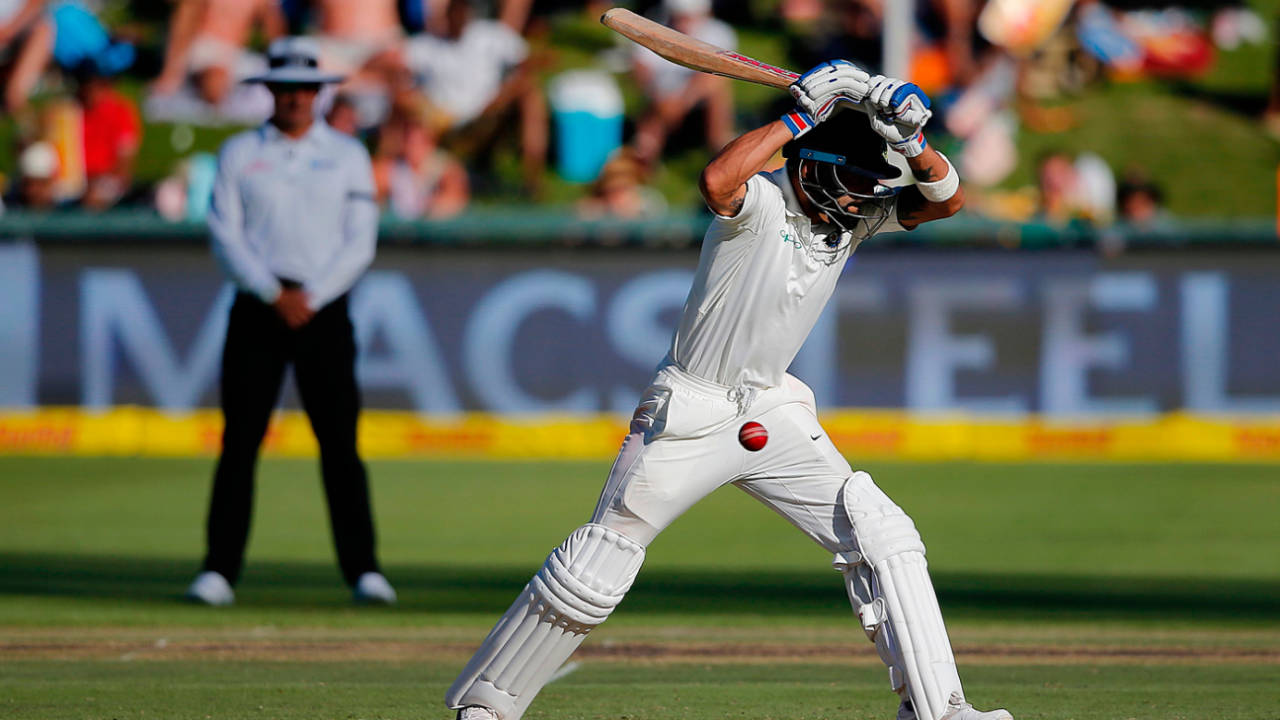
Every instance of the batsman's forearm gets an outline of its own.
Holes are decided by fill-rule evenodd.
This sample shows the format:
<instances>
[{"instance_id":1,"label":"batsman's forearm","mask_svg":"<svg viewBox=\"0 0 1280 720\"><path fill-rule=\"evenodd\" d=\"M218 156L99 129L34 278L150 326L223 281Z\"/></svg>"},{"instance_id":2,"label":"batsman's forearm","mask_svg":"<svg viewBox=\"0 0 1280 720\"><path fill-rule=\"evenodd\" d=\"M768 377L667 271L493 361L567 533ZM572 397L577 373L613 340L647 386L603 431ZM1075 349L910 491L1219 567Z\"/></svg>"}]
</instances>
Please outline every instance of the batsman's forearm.
<instances>
[{"instance_id":1,"label":"batsman's forearm","mask_svg":"<svg viewBox=\"0 0 1280 720\"><path fill-rule=\"evenodd\" d=\"M908 159L908 164L917 181L914 186L906 189L899 195L898 208L898 219L904 228L911 229L923 222L944 218L955 214L964 206L965 198L958 174L945 157L928 146L919 155Z\"/></svg>"},{"instance_id":2,"label":"batsman's forearm","mask_svg":"<svg viewBox=\"0 0 1280 720\"><path fill-rule=\"evenodd\" d=\"M906 158L909 167L913 175L918 182L935 182L944 178L950 171L950 166L942 156L929 145L920 154L914 157Z\"/></svg>"},{"instance_id":3,"label":"batsman's forearm","mask_svg":"<svg viewBox=\"0 0 1280 720\"><path fill-rule=\"evenodd\" d=\"M708 165L704 173L704 181L712 188L736 189L765 167L774 156L792 137L791 131L779 120L743 134L727 144Z\"/></svg>"}]
</instances>

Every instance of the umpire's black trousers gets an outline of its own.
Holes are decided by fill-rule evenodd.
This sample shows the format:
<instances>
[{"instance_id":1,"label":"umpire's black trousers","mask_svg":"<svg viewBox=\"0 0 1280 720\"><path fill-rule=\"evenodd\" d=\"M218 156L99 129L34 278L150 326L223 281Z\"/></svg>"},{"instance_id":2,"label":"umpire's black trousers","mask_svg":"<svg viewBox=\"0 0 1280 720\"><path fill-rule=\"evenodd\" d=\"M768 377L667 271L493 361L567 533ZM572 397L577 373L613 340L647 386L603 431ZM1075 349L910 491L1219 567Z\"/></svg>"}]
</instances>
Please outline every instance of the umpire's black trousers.
<instances>
[{"instance_id":1,"label":"umpire's black trousers","mask_svg":"<svg viewBox=\"0 0 1280 720\"><path fill-rule=\"evenodd\" d=\"M346 295L320 309L307 325L292 331L273 308L252 295L240 293L232 306L222 360L221 401L225 422L221 455L215 473L206 530L208 550L203 569L218 572L234 585L240 575L252 512L256 459L273 410L277 402L287 366L293 364L297 388L320 448L322 474L334 540L341 572L348 584L353 586L362 573L378 571L366 471L356 449L356 429L360 400L354 369L356 350Z\"/></svg>"}]
</instances>

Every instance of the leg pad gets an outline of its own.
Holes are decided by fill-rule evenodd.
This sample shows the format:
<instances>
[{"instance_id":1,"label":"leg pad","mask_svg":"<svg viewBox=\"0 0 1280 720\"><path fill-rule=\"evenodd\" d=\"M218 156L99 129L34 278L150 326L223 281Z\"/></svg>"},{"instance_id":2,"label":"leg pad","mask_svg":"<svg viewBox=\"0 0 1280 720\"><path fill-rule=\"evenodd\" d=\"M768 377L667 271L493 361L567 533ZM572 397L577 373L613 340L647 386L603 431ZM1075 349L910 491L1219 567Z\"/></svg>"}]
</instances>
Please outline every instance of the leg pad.
<instances>
[{"instance_id":1,"label":"leg pad","mask_svg":"<svg viewBox=\"0 0 1280 720\"><path fill-rule=\"evenodd\" d=\"M585 638L586 634L605 620L624 597L638 573L644 557L644 546L605 526L590 523L577 529L554 551L497 624L445 696L450 708L479 705L493 709L502 720L517 720L543 686Z\"/></svg>"},{"instance_id":2,"label":"leg pad","mask_svg":"<svg viewBox=\"0 0 1280 720\"><path fill-rule=\"evenodd\" d=\"M911 519L877 487L866 472L855 473L847 482L841 495L859 549L838 555L833 565L844 573L851 600L863 626L889 670L892 688L910 699L919 720L937 720L963 694L950 643L927 568L924 545Z\"/></svg>"}]
</instances>

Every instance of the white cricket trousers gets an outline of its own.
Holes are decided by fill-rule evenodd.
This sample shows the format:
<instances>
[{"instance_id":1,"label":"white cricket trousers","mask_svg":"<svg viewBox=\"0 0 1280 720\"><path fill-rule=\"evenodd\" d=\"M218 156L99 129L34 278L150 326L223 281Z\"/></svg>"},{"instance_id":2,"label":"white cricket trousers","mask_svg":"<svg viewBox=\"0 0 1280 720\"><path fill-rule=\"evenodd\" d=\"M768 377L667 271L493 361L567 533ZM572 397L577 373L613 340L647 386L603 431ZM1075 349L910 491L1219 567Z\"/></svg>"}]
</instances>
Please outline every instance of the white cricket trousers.
<instances>
[{"instance_id":1,"label":"white cricket trousers","mask_svg":"<svg viewBox=\"0 0 1280 720\"><path fill-rule=\"evenodd\" d=\"M661 369L644 395L591 520L644 546L699 500L726 483L732 483L773 509L834 556L833 566L843 573L855 612L889 670L890 687L904 699L898 717L932 720L964 705L964 697L951 646L926 566L924 545L909 517L863 473L854 473L818 423L812 391L799 380L787 374L781 386L745 395L738 389L718 386L670 366ZM758 451L748 451L738 440L739 428L753 420L768 430L768 443Z\"/></svg>"},{"instance_id":2,"label":"white cricket trousers","mask_svg":"<svg viewBox=\"0 0 1280 720\"><path fill-rule=\"evenodd\" d=\"M829 552L840 555L857 547L841 498L842 488L853 472L818 422L813 392L800 380L787 374L782 385L743 396L742 390L712 383L669 365L660 369L644 393L594 512L592 522L611 528L646 546L664 529L699 500L725 484L732 483L777 512ZM751 420L762 424L769 434L765 447L755 452L745 449L737 439L740 427Z\"/></svg>"}]
</instances>

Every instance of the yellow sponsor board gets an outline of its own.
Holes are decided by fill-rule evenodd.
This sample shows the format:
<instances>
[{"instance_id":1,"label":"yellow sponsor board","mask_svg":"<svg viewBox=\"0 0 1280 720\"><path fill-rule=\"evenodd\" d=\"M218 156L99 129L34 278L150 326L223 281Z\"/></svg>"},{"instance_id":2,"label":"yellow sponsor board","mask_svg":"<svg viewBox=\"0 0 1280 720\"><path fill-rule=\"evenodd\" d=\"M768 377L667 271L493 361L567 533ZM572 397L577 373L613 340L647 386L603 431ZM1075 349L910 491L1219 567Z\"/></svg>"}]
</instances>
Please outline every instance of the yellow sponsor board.
<instances>
[{"instance_id":1,"label":"yellow sponsor board","mask_svg":"<svg viewBox=\"0 0 1280 720\"><path fill-rule=\"evenodd\" d=\"M919 461L1219 461L1280 462L1280 417L1219 417L1177 412L1140 419L1059 421L1033 416L999 419L958 414L916 414L892 410L838 410L823 414L822 421L834 443L853 461L895 459ZM606 460L614 456L626 431L627 417L609 414L515 418L478 413L449 416L427 416L395 411L365 411L360 422L360 446L366 458L400 459L429 458L575 459ZM63 407L0 412L0 454L170 457L215 456L221 443L222 417L216 409L176 413L140 407L116 407L102 412ZM263 445L266 456L311 457L318 451L305 415L296 411L280 411L274 417Z\"/></svg>"}]
</instances>

